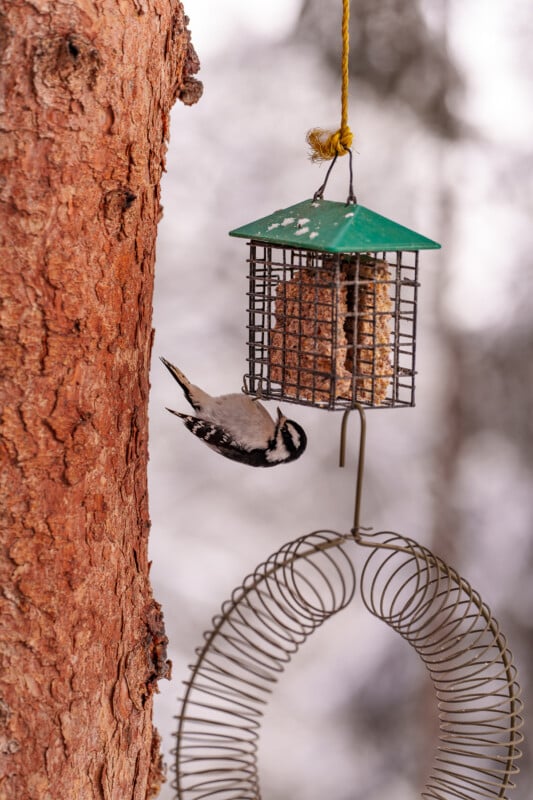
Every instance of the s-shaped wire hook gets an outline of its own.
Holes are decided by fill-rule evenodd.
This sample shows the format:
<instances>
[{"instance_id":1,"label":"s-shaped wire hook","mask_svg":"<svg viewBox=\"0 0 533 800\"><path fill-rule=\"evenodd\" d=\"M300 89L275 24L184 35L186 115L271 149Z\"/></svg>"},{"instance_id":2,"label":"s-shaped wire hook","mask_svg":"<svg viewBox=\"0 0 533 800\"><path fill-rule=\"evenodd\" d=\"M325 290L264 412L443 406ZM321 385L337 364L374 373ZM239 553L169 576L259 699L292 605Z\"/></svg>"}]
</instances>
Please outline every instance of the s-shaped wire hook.
<instances>
[{"instance_id":1,"label":"s-shaped wire hook","mask_svg":"<svg viewBox=\"0 0 533 800\"><path fill-rule=\"evenodd\" d=\"M360 541L360 512L364 469L366 436L366 416L363 408L359 403L355 403L354 408L358 411L360 419L360 428L359 451L356 483L354 516L353 527L351 532L356 540ZM341 426L341 431L339 461L339 467L345 467L346 443L346 434L348 418L352 409L348 408L343 415Z\"/></svg>"}]
</instances>

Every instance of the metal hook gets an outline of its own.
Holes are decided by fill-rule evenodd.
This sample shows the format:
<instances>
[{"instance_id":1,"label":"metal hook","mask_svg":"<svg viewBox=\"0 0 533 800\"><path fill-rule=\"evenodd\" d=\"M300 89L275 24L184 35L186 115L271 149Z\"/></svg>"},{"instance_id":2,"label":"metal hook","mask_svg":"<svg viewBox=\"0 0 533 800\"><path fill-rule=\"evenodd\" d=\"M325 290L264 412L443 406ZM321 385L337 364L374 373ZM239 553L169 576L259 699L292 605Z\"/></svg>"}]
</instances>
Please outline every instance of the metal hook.
<instances>
[{"instance_id":1,"label":"metal hook","mask_svg":"<svg viewBox=\"0 0 533 800\"><path fill-rule=\"evenodd\" d=\"M364 467L366 436L366 416L363 408L359 403L355 403L353 407L357 409L360 419L360 428L359 451L356 484L354 519L353 527L351 531L355 538L359 540L360 526L360 512ZM346 434L348 417L352 409L348 408L343 415L341 426L341 431L339 461L339 467L345 467L346 441Z\"/></svg>"},{"instance_id":2,"label":"metal hook","mask_svg":"<svg viewBox=\"0 0 533 800\"><path fill-rule=\"evenodd\" d=\"M322 184L319 188L315 193L313 197L313 202L323 199L324 192L330 175L338 157L338 152L333 158L327 170L325 178Z\"/></svg>"},{"instance_id":3,"label":"metal hook","mask_svg":"<svg viewBox=\"0 0 533 800\"><path fill-rule=\"evenodd\" d=\"M354 192L353 184L354 180L353 159L352 151L349 147L347 151L349 156L349 190L346 205L352 205L357 204L357 198ZM338 157L338 152L333 158L329 166L324 180L322 184L313 196L313 202L323 199L324 194L330 175Z\"/></svg>"},{"instance_id":4,"label":"metal hook","mask_svg":"<svg viewBox=\"0 0 533 800\"><path fill-rule=\"evenodd\" d=\"M350 177L349 184L349 192L347 200L345 205L353 205L357 204L357 198L354 192L353 184L354 180L353 165L353 161L352 150L350 149L348 150L349 158L349 173Z\"/></svg>"}]
</instances>

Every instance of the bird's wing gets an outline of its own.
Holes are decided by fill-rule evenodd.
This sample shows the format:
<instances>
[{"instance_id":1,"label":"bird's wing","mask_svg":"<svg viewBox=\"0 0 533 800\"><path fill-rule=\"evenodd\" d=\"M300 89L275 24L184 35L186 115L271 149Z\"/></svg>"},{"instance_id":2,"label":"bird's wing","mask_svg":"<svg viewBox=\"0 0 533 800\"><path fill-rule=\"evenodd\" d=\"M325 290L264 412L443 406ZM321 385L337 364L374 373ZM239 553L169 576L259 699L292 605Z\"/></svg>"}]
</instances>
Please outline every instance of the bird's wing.
<instances>
[{"instance_id":1,"label":"bird's wing","mask_svg":"<svg viewBox=\"0 0 533 800\"><path fill-rule=\"evenodd\" d=\"M243 450L243 447L236 440L233 435L221 426L209 420L186 414L167 408L168 411L181 418L186 426L191 432L210 446L222 452L227 456L227 451Z\"/></svg>"}]
</instances>

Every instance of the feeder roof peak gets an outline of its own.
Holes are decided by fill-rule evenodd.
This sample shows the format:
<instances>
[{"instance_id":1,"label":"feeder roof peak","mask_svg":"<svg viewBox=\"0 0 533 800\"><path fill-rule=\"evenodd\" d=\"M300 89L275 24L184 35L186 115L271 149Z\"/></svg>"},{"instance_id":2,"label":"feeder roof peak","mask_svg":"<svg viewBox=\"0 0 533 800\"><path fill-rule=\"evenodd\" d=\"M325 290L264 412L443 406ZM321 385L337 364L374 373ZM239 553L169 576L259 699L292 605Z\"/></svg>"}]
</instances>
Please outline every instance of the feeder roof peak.
<instances>
[{"instance_id":1,"label":"feeder roof peak","mask_svg":"<svg viewBox=\"0 0 533 800\"><path fill-rule=\"evenodd\" d=\"M359 204L349 204L321 199L317 200L309 199L230 231L230 235L281 246L289 246L334 253L376 252L383 251L437 249L441 245Z\"/></svg>"}]
</instances>

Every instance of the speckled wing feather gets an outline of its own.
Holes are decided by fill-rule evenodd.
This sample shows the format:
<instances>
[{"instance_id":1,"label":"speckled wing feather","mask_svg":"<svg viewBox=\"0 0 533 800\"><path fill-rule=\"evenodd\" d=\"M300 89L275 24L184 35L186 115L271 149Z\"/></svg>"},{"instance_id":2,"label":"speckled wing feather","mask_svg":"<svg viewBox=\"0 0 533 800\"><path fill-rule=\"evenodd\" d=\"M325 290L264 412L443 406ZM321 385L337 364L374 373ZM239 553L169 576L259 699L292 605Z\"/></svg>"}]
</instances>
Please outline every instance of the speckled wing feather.
<instances>
[{"instance_id":1,"label":"speckled wing feather","mask_svg":"<svg viewBox=\"0 0 533 800\"><path fill-rule=\"evenodd\" d=\"M167 408L168 411L181 418L188 429L215 451L228 458L252 466L271 466L264 462L264 452L258 449L248 449L236 441L232 435L222 427L211 422L193 415L189 415Z\"/></svg>"}]
</instances>

